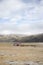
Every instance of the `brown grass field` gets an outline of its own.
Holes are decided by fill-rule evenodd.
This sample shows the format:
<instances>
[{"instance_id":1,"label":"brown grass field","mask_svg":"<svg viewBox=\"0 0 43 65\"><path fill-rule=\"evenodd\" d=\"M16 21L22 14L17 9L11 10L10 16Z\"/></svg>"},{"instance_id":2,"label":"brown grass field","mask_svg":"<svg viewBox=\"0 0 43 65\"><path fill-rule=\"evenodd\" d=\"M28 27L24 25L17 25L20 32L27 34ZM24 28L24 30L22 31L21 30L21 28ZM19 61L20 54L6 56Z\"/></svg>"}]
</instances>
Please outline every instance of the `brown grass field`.
<instances>
[{"instance_id":1,"label":"brown grass field","mask_svg":"<svg viewBox=\"0 0 43 65\"><path fill-rule=\"evenodd\" d=\"M11 62L16 61L20 61L18 62L25 61L29 61L40 62L38 61L43 62L43 43L41 44L42 43L38 43L34 44L36 43L30 43L32 44L28 43L26 44L25 42L25 46L13 46L13 44L8 43L10 44L6 43L0 43L0 65L8 65L4 63L8 61L13 61ZM23 44L23 43L22 42L22 44ZM26 46L27 45L29 46ZM37 46L34 46L35 45Z\"/></svg>"}]
</instances>

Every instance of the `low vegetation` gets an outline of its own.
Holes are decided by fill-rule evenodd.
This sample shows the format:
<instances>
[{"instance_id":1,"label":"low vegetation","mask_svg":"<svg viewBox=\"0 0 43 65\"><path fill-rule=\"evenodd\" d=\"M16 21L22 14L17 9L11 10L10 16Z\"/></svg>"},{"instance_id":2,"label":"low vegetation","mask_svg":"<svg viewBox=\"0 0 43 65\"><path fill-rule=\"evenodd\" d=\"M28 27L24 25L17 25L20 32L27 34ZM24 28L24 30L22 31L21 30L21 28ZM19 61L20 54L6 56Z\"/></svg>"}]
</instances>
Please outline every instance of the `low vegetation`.
<instances>
[{"instance_id":1,"label":"low vegetation","mask_svg":"<svg viewBox=\"0 0 43 65\"><path fill-rule=\"evenodd\" d=\"M0 45L0 65L10 65L11 64L12 65L14 62L15 64L14 65L15 65L17 65L16 63L17 63L18 61L19 63L19 64L18 65L19 65L20 64L20 65L22 65L24 64L21 64L20 63L20 62L23 62L24 63L25 61L25 65L28 64L29 61L32 61L32 63L35 62L43 62L43 43L35 43L37 44L33 43L29 44L31 43L21 43L27 45L28 44L30 46L13 46L13 44L11 43L6 43L8 42L4 43L1 42ZM35 65L37 64L32 64ZM26 62L27 62L27 63L26 64ZM30 63L30 65L31 65L31 64ZM43 64L42 63L42 65L43 65Z\"/></svg>"}]
</instances>

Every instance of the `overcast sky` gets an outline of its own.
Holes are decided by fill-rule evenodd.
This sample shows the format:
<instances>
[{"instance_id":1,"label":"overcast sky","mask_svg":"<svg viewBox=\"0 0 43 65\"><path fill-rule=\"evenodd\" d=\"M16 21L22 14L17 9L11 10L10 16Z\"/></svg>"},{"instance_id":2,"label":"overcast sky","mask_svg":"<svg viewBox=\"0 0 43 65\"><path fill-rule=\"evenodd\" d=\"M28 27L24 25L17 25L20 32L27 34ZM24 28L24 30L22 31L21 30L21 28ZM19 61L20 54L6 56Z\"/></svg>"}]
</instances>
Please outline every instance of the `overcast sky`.
<instances>
[{"instance_id":1,"label":"overcast sky","mask_svg":"<svg viewBox=\"0 0 43 65\"><path fill-rule=\"evenodd\" d=\"M43 33L43 0L0 0L0 34L29 34L27 35L34 34Z\"/></svg>"}]
</instances>

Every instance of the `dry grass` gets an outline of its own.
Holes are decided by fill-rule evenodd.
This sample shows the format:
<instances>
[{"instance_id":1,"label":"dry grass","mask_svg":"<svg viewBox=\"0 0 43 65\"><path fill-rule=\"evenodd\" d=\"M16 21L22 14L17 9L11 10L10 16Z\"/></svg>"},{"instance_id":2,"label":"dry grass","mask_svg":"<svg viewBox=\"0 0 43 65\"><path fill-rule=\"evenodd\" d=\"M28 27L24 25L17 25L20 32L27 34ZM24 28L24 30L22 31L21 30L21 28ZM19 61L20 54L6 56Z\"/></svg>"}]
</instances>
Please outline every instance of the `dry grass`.
<instances>
[{"instance_id":1,"label":"dry grass","mask_svg":"<svg viewBox=\"0 0 43 65\"><path fill-rule=\"evenodd\" d=\"M35 47L31 46L32 45L32 44L29 44L30 46L26 46L22 47L23 46L19 47L21 46L16 47L18 46L13 46L13 45L9 43L10 44L5 43L7 44L3 43L0 43L0 63L2 63L8 61L39 61L43 62L43 44L34 44L34 42L33 45L39 45ZM6 64L1 64L4 65Z\"/></svg>"}]
</instances>

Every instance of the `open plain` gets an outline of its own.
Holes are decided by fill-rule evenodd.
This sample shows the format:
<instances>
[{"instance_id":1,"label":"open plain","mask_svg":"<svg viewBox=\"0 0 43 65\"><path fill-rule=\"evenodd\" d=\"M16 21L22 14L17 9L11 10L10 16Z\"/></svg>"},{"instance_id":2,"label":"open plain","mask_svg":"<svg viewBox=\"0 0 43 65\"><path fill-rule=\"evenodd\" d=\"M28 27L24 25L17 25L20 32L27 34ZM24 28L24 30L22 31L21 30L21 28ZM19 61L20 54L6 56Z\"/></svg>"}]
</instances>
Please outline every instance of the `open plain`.
<instances>
[{"instance_id":1,"label":"open plain","mask_svg":"<svg viewBox=\"0 0 43 65\"><path fill-rule=\"evenodd\" d=\"M10 43L7 43L7 42L6 43L0 43L0 65L43 65L43 43L22 43L22 45L21 46L13 46L13 44ZM34 61L36 64L33 63ZM30 64L27 64L30 63ZM25 45L23 46L23 45ZM39 63L37 64L37 63ZM33 63L33 64L32 63Z\"/></svg>"}]
</instances>

